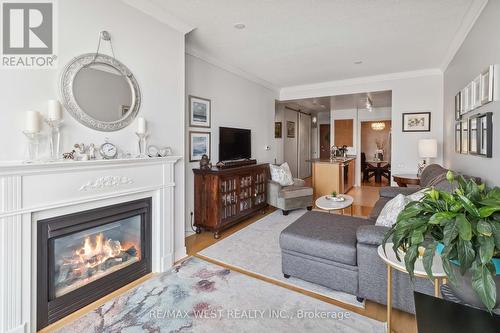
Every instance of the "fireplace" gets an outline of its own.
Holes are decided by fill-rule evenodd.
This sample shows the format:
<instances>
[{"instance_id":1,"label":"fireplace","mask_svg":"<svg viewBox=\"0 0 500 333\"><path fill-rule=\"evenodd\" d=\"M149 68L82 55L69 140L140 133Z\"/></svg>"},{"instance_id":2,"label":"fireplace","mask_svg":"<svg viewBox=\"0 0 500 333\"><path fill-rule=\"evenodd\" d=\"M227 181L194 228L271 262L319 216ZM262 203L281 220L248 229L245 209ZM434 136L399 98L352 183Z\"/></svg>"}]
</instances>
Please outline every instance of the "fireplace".
<instances>
[{"instance_id":1,"label":"fireplace","mask_svg":"<svg viewBox=\"0 0 500 333\"><path fill-rule=\"evenodd\" d=\"M151 272L151 198L148 198L39 221L38 222L37 295L37 329L41 329L119 288Z\"/></svg>"}]
</instances>

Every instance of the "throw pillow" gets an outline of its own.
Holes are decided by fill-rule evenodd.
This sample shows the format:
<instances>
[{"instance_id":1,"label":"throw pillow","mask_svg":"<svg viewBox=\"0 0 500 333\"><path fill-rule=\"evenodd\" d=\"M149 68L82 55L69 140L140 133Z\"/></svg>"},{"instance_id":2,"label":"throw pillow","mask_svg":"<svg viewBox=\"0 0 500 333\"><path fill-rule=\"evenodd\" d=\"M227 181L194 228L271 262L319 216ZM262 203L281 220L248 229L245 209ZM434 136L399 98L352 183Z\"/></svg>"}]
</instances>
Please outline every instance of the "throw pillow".
<instances>
[{"instance_id":1,"label":"throw pillow","mask_svg":"<svg viewBox=\"0 0 500 333\"><path fill-rule=\"evenodd\" d=\"M411 203L409 202L417 201L421 200L424 196L426 191L428 191L428 189L426 188L424 188L410 195L406 196L405 201L406 204Z\"/></svg>"},{"instance_id":2,"label":"throw pillow","mask_svg":"<svg viewBox=\"0 0 500 333\"><path fill-rule=\"evenodd\" d=\"M289 186L294 184L293 177L291 173L291 171L287 162L285 162L279 166L271 164L270 163L270 167L271 179L276 182L277 182L282 186Z\"/></svg>"},{"instance_id":3,"label":"throw pillow","mask_svg":"<svg viewBox=\"0 0 500 333\"><path fill-rule=\"evenodd\" d=\"M389 201L384 207L378 217L376 221L375 225L388 227L392 227L392 225L396 223L397 218L406 205L406 199L403 194L399 194Z\"/></svg>"}]
</instances>

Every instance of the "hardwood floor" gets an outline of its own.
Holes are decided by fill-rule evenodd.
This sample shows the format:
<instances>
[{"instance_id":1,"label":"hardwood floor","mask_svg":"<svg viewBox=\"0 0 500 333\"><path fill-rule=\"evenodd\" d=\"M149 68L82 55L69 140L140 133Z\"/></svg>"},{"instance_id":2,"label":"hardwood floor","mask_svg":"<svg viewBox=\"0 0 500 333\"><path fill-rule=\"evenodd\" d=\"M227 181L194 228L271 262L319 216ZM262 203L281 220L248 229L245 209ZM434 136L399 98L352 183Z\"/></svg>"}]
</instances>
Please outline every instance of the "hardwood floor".
<instances>
[{"instance_id":1,"label":"hardwood floor","mask_svg":"<svg viewBox=\"0 0 500 333\"><path fill-rule=\"evenodd\" d=\"M222 264L218 262L213 263L224 266L230 269L267 282L313 297L326 302L377 320L382 321L386 321L386 306L369 301L366 301L365 309L360 309L338 301L295 287L290 286L234 267ZM206 232L192 235L186 238L187 253L191 256L197 256L197 253L223 239L253 223L275 210L274 208L269 208L264 214L260 214L253 217L222 232L220 239L214 239L212 233ZM365 186L353 188L348 194L354 197L353 209L356 216L367 216L378 199L378 187ZM398 310L393 310L392 315L392 327L394 332L399 333L417 333L415 316ZM204 261L208 259L203 257Z\"/></svg>"}]
</instances>

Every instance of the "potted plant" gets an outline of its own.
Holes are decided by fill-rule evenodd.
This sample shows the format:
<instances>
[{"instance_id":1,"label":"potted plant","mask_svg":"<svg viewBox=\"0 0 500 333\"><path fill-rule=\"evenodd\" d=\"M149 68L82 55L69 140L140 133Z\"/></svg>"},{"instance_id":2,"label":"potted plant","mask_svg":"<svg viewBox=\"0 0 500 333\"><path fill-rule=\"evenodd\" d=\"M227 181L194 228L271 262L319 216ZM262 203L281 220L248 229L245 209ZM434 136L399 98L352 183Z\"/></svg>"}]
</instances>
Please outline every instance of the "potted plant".
<instances>
[{"instance_id":1,"label":"potted plant","mask_svg":"<svg viewBox=\"0 0 500 333\"><path fill-rule=\"evenodd\" d=\"M432 278L432 263L436 251L440 254L452 291L466 303L491 310L499 306L500 270L500 188L486 189L484 184L479 185L472 179L466 181L461 175L456 179L450 170L446 176L448 180L456 189L450 193L432 188L427 190L421 200L408 203L399 215L396 222L385 236L383 246L391 239L393 244L393 249L399 259L398 249L403 250L406 269L413 279L414 264L418 257L419 247L425 247L422 261L427 275Z\"/></svg>"}]
</instances>

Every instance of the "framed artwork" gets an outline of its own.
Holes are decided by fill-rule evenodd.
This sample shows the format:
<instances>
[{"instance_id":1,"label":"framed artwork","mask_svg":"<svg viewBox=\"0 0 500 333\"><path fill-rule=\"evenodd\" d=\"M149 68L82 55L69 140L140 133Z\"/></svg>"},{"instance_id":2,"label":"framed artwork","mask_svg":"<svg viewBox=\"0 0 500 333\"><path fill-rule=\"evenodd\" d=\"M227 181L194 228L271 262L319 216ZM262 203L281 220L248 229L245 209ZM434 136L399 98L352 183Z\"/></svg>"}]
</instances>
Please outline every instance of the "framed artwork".
<instances>
[{"instance_id":1,"label":"framed artwork","mask_svg":"<svg viewBox=\"0 0 500 333\"><path fill-rule=\"evenodd\" d=\"M469 86L468 86L461 90L461 113L462 115L470 111L470 97L469 90L470 92Z\"/></svg>"},{"instance_id":2,"label":"framed artwork","mask_svg":"<svg viewBox=\"0 0 500 333\"><path fill-rule=\"evenodd\" d=\"M468 154L468 150L469 146L468 142L468 120L466 119L461 122L461 153L464 154Z\"/></svg>"},{"instance_id":3,"label":"framed artwork","mask_svg":"<svg viewBox=\"0 0 500 333\"><path fill-rule=\"evenodd\" d=\"M478 135L478 118L476 117L472 117L470 118L469 119L469 154L474 154L472 155L478 154L478 142L479 144Z\"/></svg>"},{"instance_id":4,"label":"framed artwork","mask_svg":"<svg viewBox=\"0 0 500 333\"><path fill-rule=\"evenodd\" d=\"M211 132L201 132L189 131L189 144L190 158L190 162L195 162L201 160L202 156L206 154L210 159L211 151Z\"/></svg>"},{"instance_id":5,"label":"framed artwork","mask_svg":"<svg viewBox=\"0 0 500 333\"><path fill-rule=\"evenodd\" d=\"M211 100L189 95L189 107L190 127L199 127L210 128L211 126L210 121L211 123Z\"/></svg>"},{"instance_id":6,"label":"framed artwork","mask_svg":"<svg viewBox=\"0 0 500 333\"><path fill-rule=\"evenodd\" d=\"M455 125L455 152L459 154L461 153L461 122L457 122Z\"/></svg>"},{"instance_id":7,"label":"framed artwork","mask_svg":"<svg viewBox=\"0 0 500 333\"><path fill-rule=\"evenodd\" d=\"M476 119L477 119L478 133L478 155L490 158L492 157L493 131L492 133L492 114L493 113L489 112L484 114L479 114Z\"/></svg>"},{"instance_id":8,"label":"framed artwork","mask_svg":"<svg viewBox=\"0 0 500 333\"><path fill-rule=\"evenodd\" d=\"M480 80L481 81L480 94L481 94L480 99L482 105L486 104L492 101L493 101L493 85L494 69L494 65L490 65L486 70L481 73Z\"/></svg>"},{"instance_id":9,"label":"framed artwork","mask_svg":"<svg viewBox=\"0 0 500 333\"><path fill-rule=\"evenodd\" d=\"M431 128L431 112L418 112L416 113L403 113L402 118L402 126L403 132L429 132Z\"/></svg>"},{"instance_id":10,"label":"framed artwork","mask_svg":"<svg viewBox=\"0 0 500 333\"><path fill-rule=\"evenodd\" d=\"M462 112L461 107L462 106L461 101L461 92L459 92L455 97L455 118L456 120L460 120Z\"/></svg>"},{"instance_id":11,"label":"framed artwork","mask_svg":"<svg viewBox=\"0 0 500 333\"><path fill-rule=\"evenodd\" d=\"M471 110L475 109L481 106L481 77L480 75L474 79L471 84Z\"/></svg>"},{"instance_id":12,"label":"framed artwork","mask_svg":"<svg viewBox=\"0 0 500 333\"><path fill-rule=\"evenodd\" d=\"M287 121L287 138L295 138L295 122L289 121Z\"/></svg>"},{"instance_id":13,"label":"framed artwork","mask_svg":"<svg viewBox=\"0 0 500 333\"><path fill-rule=\"evenodd\" d=\"M275 122L275 138L282 138L282 122Z\"/></svg>"}]
</instances>

